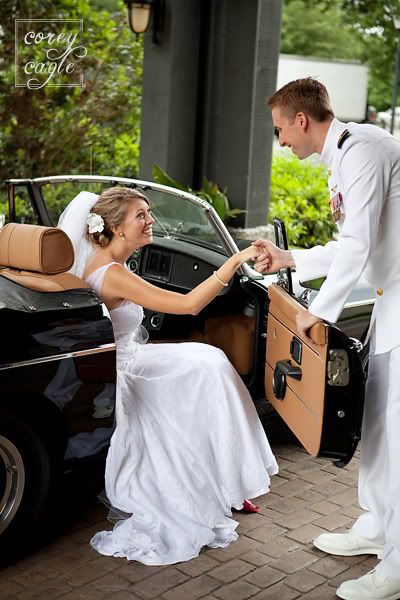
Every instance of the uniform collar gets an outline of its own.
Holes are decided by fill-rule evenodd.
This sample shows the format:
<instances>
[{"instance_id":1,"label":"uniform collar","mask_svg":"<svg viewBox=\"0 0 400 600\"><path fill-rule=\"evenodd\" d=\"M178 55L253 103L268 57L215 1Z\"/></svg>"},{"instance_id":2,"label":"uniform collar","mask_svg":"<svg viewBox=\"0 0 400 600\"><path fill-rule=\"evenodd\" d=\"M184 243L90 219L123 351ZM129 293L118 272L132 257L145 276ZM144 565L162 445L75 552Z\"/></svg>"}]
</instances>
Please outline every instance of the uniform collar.
<instances>
[{"instance_id":1,"label":"uniform collar","mask_svg":"<svg viewBox=\"0 0 400 600\"><path fill-rule=\"evenodd\" d=\"M332 163L337 150L337 143L340 136L342 132L346 129L347 125L335 118L332 121L327 134L321 154L321 159L326 165L330 166Z\"/></svg>"}]
</instances>

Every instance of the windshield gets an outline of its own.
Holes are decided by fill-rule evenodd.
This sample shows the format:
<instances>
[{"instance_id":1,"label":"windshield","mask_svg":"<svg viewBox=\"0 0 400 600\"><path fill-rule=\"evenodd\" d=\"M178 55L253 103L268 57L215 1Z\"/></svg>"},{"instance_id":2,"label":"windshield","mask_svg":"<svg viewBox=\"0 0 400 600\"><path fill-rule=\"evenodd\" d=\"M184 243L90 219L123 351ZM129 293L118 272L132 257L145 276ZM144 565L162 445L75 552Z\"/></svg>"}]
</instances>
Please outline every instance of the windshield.
<instances>
[{"instance_id":1,"label":"windshield","mask_svg":"<svg viewBox=\"0 0 400 600\"><path fill-rule=\"evenodd\" d=\"M207 246L225 254L223 246L218 236L208 221L206 210L202 206L182 197L163 191L145 189L137 188L146 195L150 202L152 208L155 221L153 228L155 235L172 237ZM42 193L52 224L56 225L62 212L69 202L81 191L89 191L99 194L112 185L108 184L95 183L66 182L68 183L46 184L42 186Z\"/></svg>"},{"instance_id":2,"label":"windshield","mask_svg":"<svg viewBox=\"0 0 400 600\"><path fill-rule=\"evenodd\" d=\"M155 190L147 190L146 193L152 207L155 222L153 226L153 231L158 235L167 235L175 238L188 240L203 245L213 246L216 249L222 251L223 247L217 235L208 220L206 211L203 207L188 200L168 193Z\"/></svg>"}]
</instances>

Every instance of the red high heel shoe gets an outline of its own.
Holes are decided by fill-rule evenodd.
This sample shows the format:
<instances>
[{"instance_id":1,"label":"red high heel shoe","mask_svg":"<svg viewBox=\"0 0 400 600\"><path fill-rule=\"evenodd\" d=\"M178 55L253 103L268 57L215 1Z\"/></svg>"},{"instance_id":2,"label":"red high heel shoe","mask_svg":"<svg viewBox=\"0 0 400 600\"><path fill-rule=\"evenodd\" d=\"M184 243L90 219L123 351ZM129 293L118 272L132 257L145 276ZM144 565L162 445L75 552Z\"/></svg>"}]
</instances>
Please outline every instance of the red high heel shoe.
<instances>
[{"instance_id":1,"label":"red high heel shoe","mask_svg":"<svg viewBox=\"0 0 400 600\"><path fill-rule=\"evenodd\" d=\"M259 511L259 506L255 505L254 503L247 499L246 498L243 502L243 506L242 507L241 512L252 513L258 513Z\"/></svg>"}]
</instances>

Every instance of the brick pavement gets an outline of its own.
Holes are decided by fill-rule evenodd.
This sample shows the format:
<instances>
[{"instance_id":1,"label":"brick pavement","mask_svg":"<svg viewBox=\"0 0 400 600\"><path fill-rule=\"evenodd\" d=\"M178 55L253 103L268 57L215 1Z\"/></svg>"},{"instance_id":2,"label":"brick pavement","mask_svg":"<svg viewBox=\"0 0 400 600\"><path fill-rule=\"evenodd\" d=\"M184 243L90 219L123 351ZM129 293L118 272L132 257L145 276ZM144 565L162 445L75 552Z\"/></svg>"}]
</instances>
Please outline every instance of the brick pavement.
<instances>
[{"instance_id":1,"label":"brick pavement","mask_svg":"<svg viewBox=\"0 0 400 600\"><path fill-rule=\"evenodd\" d=\"M312 547L311 540L321 532L344 531L358 514L356 487L358 464L358 456L344 469L339 470L328 461L311 458L298 446L279 436L271 441L280 465L280 474L273 479L271 492L256 501L262 507L259 514L238 514L240 539L225 549L204 549L198 558L186 563L163 567L150 567L120 559L102 557L89 547L88 540L95 531L109 527L105 519L106 511L93 495L81 514L75 516L50 539L26 557L0 570L0 600L29 599L51 600L57 598L65 600L95 599L132 600L195 600L199 598L206 600L272 600L332 600L336 598L335 589L344 580L360 576L372 568L376 562L375 557L331 557Z\"/></svg>"}]
</instances>

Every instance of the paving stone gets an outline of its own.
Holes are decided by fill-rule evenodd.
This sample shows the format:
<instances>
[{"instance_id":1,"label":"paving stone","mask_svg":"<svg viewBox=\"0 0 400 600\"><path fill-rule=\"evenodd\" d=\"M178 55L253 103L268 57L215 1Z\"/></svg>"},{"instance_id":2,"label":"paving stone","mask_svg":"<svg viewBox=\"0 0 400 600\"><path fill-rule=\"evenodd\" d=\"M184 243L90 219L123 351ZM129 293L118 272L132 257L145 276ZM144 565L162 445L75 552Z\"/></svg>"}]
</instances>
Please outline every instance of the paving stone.
<instances>
[{"instance_id":1,"label":"paving stone","mask_svg":"<svg viewBox=\"0 0 400 600\"><path fill-rule=\"evenodd\" d=\"M348 564L342 559L343 557L330 556L326 556L309 566L309 570L321 575L329 579L334 577L339 574L348 569Z\"/></svg>"},{"instance_id":2,"label":"paving stone","mask_svg":"<svg viewBox=\"0 0 400 600\"><path fill-rule=\"evenodd\" d=\"M235 559L217 567L209 572L210 576L224 583L229 583L245 575L255 569L254 565L251 564L240 559Z\"/></svg>"},{"instance_id":3,"label":"paving stone","mask_svg":"<svg viewBox=\"0 0 400 600\"><path fill-rule=\"evenodd\" d=\"M277 511L267 507L265 508L260 509L260 514L270 519L270 521L275 522L273 521L281 515L282 514Z\"/></svg>"},{"instance_id":4,"label":"paving stone","mask_svg":"<svg viewBox=\"0 0 400 600\"><path fill-rule=\"evenodd\" d=\"M116 592L125 590L129 588L131 584L128 580L124 579L113 573L112 573L98 579L94 582L92 584L94 587L102 592L112 594Z\"/></svg>"},{"instance_id":5,"label":"paving stone","mask_svg":"<svg viewBox=\"0 0 400 600\"><path fill-rule=\"evenodd\" d=\"M202 575L192 579L170 590L163 595L164 600L195 600L200 597L203 598L205 594L208 594L221 587L221 582L208 575Z\"/></svg>"},{"instance_id":6,"label":"paving stone","mask_svg":"<svg viewBox=\"0 0 400 600\"><path fill-rule=\"evenodd\" d=\"M118 561L114 560L108 560L104 558L100 558L78 568L69 571L63 575L64 581L74 587L78 587L97 579L105 574L104 572L108 572L117 569Z\"/></svg>"},{"instance_id":7,"label":"paving stone","mask_svg":"<svg viewBox=\"0 0 400 600\"><path fill-rule=\"evenodd\" d=\"M62 596L62 600L107 600L110 598L109 594L105 594L101 592L90 584L77 588L72 589L72 591ZM136 600L132 594L127 600ZM43 596L40 600L44 600ZM112 597L114 599L114 593ZM118 594L115 594L116 597Z\"/></svg>"},{"instance_id":8,"label":"paving stone","mask_svg":"<svg viewBox=\"0 0 400 600\"><path fill-rule=\"evenodd\" d=\"M339 494L349 492L350 487L343 484L336 480L326 481L323 487L319 490L329 501L333 502L332 497ZM341 504L339 500L336 504Z\"/></svg>"},{"instance_id":9,"label":"paving stone","mask_svg":"<svg viewBox=\"0 0 400 600\"><path fill-rule=\"evenodd\" d=\"M62 597L73 589L71 586L60 580L52 580L48 581L45 581L38 585L34 585L31 589L25 590L18 594L18 598L21 600L53 600Z\"/></svg>"},{"instance_id":10,"label":"paving stone","mask_svg":"<svg viewBox=\"0 0 400 600\"><path fill-rule=\"evenodd\" d=\"M289 586L300 592L308 592L315 588L315 587L320 586L325 583L325 578L307 569L305 569L290 575L285 579L285 585Z\"/></svg>"},{"instance_id":11,"label":"paving stone","mask_svg":"<svg viewBox=\"0 0 400 600\"><path fill-rule=\"evenodd\" d=\"M272 519L268 516L262 513L256 514L239 514L239 516L234 515L235 520L238 520L240 524L236 531L239 535L244 533L248 534L247 533L252 530L270 526ZM263 510L268 510L267 508Z\"/></svg>"},{"instance_id":12,"label":"paving stone","mask_svg":"<svg viewBox=\"0 0 400 600\"><path fill-rule=\"evenodd\" d=\"M111 530L111 523L104 524L94 523L96 524L91 524L83 528L81 528L76 531L71 533L71 538L78 543L86 546L90 544L91 539L98 531L107 530ZM92 551L95 552L95 550Z\"/></svg>"},{"instance_id":13,"label":"paving stone","mask_svg":"<svg viewBox=\"0 0 400 600\"><path fill-rule=\"evenodd\" d=\"M321 469L321 465L310 460L307 460L300 463L295 463L287 461L284 468L286 472L290 472L300 477L304 474L313 472Z\"/></svg>"},{"instance_id":14,"label":"paving stone","mask_svg":"<svg viewBox=\"0 0 400 600\"><path fill-rule=\"evenodd\" d=\"M301 595L301 600L337 600L337 597L335 593L335 589L331 587L326 584L321 586L314 589L310 592Z\"/></svg>"},{"instance_id":15,"label":"paving stone","mask_svg":"<svg viewBox=\"0 0 400 600\"><path fill-rule=\"evenodd\" d=\"M281 535L276 537L268 543L258 547L257 551L264 553L268 555L273 558L278 558L290 552L299 548L299 544L294 541L290 539L285 535Z\"/></svg>"},{"instance_id":16,"label":"paving stone","mask_svg":"<svg viewBox=\"0 0 400 600\"><path fill-rule=\"evenodd\" d=\"M372 569L377 565L378 561L376 557L370 557L361 561L357 564L339 574L328 582L330 583L328 584L336 588L344 581L352 579L356 579L364 575Z\"/></svg>"},{"instance_id":17,"label":"paving stone","mask_svg":"<svg viewBox=\"0 0 400 600\"><path fill-rule=\"evenodd\" d=\"M323 515L327 515L338 511L338 507L337 504L332 503L327 500L321 500L316 502L309 506L310 509Z\"/></svg>"},{"instance_id":18,"label":"paving stone","mask_svg":"<svg viewBox=\"0 0 400 600\"><path fill-rule=\"evenodd\" d=\"M130 561L127 565L125 561L122 567L119 567L114 573L119 576L127 580L132 583L135 583L144 579L152 576L166 568L167 567L161 566L150 566L144 565L135 561ZM191 561L187 563L182 563L182 565L186 565L193 564L195 561Z\"/></svg>"},{"instance_id":19,"label":"paving stone","mask_svg":"<svg viewBox=\"0 0 400 600\"><path fill-rule=\"evenodd\" d=\"M276 559L270 563L270 566L275 569L278 569L283 572L287 574L291 574L303 569L313 563L317 561L317 557L300 549L289 553L281 557Z\"/></svg>"},{"instance_id":20,"label":"paving stone","mask_svg":"<svg viewBox=\"0 0 400 600\"><path fill-rule=\"evenodd\" d=\"M345 515L335 512L315 520L313 524L317 526L327 530L331 532L335 530L339 527L342 527L352 522L351 518Z\"/></svg>"},{"instance_id":21,"label":"paving stone","mask_svg":"<svg viewBox=\"0 0 400 600\"><path fill-rule=\"evenodd\" d=\"M176 567L178 570L191 577L196 577L208 571L211 571L212 569L220 564L219 562L209 556L201 553L198 557L190 561L185 562L177 564Z\"/></svg>"},{"instance_id":22,"label":"paving stone","mask_svg":"<svg viewBox=\"0 0 400 600\"><path fill-rule=\"evenodd\" d=\"M330 501L336 503L341 506L352 505L357 501L358 496L356 488L347 488L347 490L331 495L329 498Z\"/></svg>"},{"instance_id":23,"label":"paving stone","mask_svg":"<svg viewBox=\"0 0 400 600\"><path fill-rule=\"evenodd\" d=\"M13 581L21 585L26 588L32 589L34 586L39 584L48 579L52 579L61 573L57 569L47 568L47 566L41 565L32 568L28 570L25 570L18 574L13 577Z\"/></svg>"},{"instance_id":24,"label":"paving stone","mask_svg":"<svg viewBox=\"0 0 400 600\"><path fill-rule=\"evenodd\" d=\"M5 581L3 580L0 584L0 600L4 600L7 598L20 596L21 592L23 592L25 588L21 585L12 580Z\"/></svg>"},{"instance_id":25,"label":"paving stone","mask_svg":"<svg viewBox=\"0 0 400 600\"><path fill-rule=\"evenodd\" d=\"M140 581L133 585L133 592L140 598L144 600L152 599L181 584L188 580L188 577L173 567L169 567L150 577Z\"/></svg>"},{"instance_id":26,"label":"paving stone","mask_svg":"<svg viewBox=\"0 0 400 600\"><path fill-rule=\"evenodd\" d=\"M301 597L300 593L296 590L287 586L284 583L280 582L267 588L258 594L252 597L252 600L293 600Z\"/></svg>"},{"instance_id":27,"label":"paving stone","mask_svg":"<svg viewBox=\"0 0 400 600\"><path fill-rule=\"evenodd\" d=\"M281 497L277 497L269 504L269 508L279 513L285 513L283 514L291 513L298 510L302 509L306 503L306 501L296 497L283 498ZM336 511L337 509L337 505L333 505Z\"/></svg>"},{"instance_id":28,"label":"paving stone","mask_svg":"<svg viewBox=\"0 0 400 600\"><path fill-rule=\"evenodd\" d=\"M318 492L312 488L311 488L304 490L299 493L296 494L296 497L304 500L308 502L309 505L314 502L320 501L322 500L326 500L325 496L318 491Z\"/></svg>"},{"instance_id":29,"label":"paving stone","mask_svg":"<svg viewBox=\"0 0 400 600\"><path fill-rule=\"evenodd\" d=\"M136 596L132 593L128 591L122 591L115 593L114 591L111 597L112 600L139 600L137 596ZM108 599L111 596L107 596Z\"/></svg>"},{"instance_id":30,"label":"paving stone","mask_svg":"<svg viewBox=\"0 0 400 600\"><path fill-rule=\"evenodd\" d=\"M365 511L358 506L351 505L353 506L349 506L341 507L341 513L352 518L355 520Z\"/></svg>"},{"instance_id":31,"label":"paving stone","mask_svg":"<svg viewBox=\"0 0 400 600\"><path fill-rule=\"evenodd\" d=\"M89 553L86 555L81 552L70 550L56 554L53 558L49 558L46 562L46 566L57 570L63 572L76 568L83 564L92 561Z\"/></svg>"},{"instance_id":32,"label":"paving stone","mask_svg":"<svg viewBox=\"0 0 400 600\"><path fill-rule=\"evenodd\" d=\"M245 561L256 566L262 566L266 564L272 560L272 558L266 554L263 553L256 550L254 550L240 555L240 558Z\"/></svg>"},{"instance_id":33,"label":"paving stone","mask_svg":"<svg viewBox=\"0 0 400 600\"><path fill-rule=\"evenodd\" d=\"M289 514L282 515L278 518L276 520L277 523L289 529L294 529L302 525L313 522L314 520L319 518L321 516L319 514L313 511L306 509L302 509Z\"/></svg>"},{"instance_id":34,"label":"paving stone","mask_svg":"<svg viewBox=\"0 0 400 600\"><path fill-rule=\"evenodd\" d=\"M305 490L311 488L313 484L301 480L296 479L289 481L276 489L276 494L287 498L291 496L297 496ZM343 486L346 490L345 486Z\"/></svg>"},{"instance_id":35,"label":"paving stone","mask_svg":"<svg viewBox=\"0 0 400 600\"><path fill-rule=\"evenodd\" d=\"M334 475L330 473L319 470L316 470L311 472L303 472L301 475L301 479L309 483L320 486L323 486L334 479Z\"/></svg>"},{"instance_id":36,"label":"paving stone","mask_svg":"<svg viewBox=\"0 0 400 600\"><path fill-rule=\"evenodd\" d=\"M271 493L275 492L276 488L288 482L288 480L283 477L282 476L280 471L279 474L273 476L271 480L271 484L270 488L273 492L270 491L268 495L267 493L268 499L271 495Z\"/></svg>"},{"instance_id":37,"label":"paving stone","mask_svg":"<svg viewBox=\"0 0 400 600\"><path fill-rule=\"evenodd\" d=\"M272 585L283 579L285 575L282 572L270 567L269 565L265 565L265 566L257 568L256 570L246 576L245 580L258 587L262 589L268 588Z\"/></svg>"},{"instance_id":38,"label":"paving stone","mask_svg":"<svg viewBox=\"0 0 400 600\"><path fill-rule=\"evenodd\" d=\"M340 476L340 482L346 485L353 486L357 486L358 482L358 471L350 471Z\"/></svg>"},{"instance_id":39,"label":"paving stone","mask_svg":"<svg viewBox=\"0 0 400 600\"><path fill-rule=\"evenodd\" d=\"M278 450L277 455L280 457L285 458L290 461L295 462L301 462L309 459L309 457L305 450L301 449L294 449L292 445L288 445Z\"/></svg>"},{"instance_id":40,"label":"paving stone","mask_svg":"<svg viewBox=\"0 0 400 600\"><path fill-rule=\"evenodd\" d=\"M265 543L277 536L283 534L288 530L283 527L281 527L273 523L268 526L257 529L251 530L247 535L248 537L261 543Z\"/></svg>"},{"instance_id":41,"label":"paving stone","mask_svg":"<svg viewBox=\"0 0 400 600\"><path fill-rule=\"evenodd\" d=\"M255 549L262 544L254 539L246 536L243 536L226 548L220 549L213 549L205 551L207 555L221 562L227 561L237 557L244 553Z\"/></svg>"},{"instance_id":42,"label":"paving stone","mask_svg":"<svg viewBox=\"0 0 400 600\"><path fill-rule=\"evenodd\" d=\"M196 559L171 566L149 567L133 561L100 556L89 545L90 538L97 530L110 529L110 525L104 518L106 510L94 498L92 507L85 508L81 518L73 519L55 539L39 548L29 556L0 571L0 600L50 600L57 597L66 600L169 600L244 600L248 598L259 600L334 600L336 587L344 580L361 576L378 563L374 556L336 557L327 555L314 547L311 541L319 534L328 531L344 531L361 512L357 500L358 454L345 469L337 469L328 461L310 457L300 447L285 441L272 446L280 464L280 474L272 478L271 492L256 499L261 511L257 514L236 513L234 517L239 521L240 538L226 549L204 549Z\"/></svg>"},{"instance_id":43,"label":"paving stone","mask_svg":"<svg viewBox=\"0 0 400 600\"><path fill-rule=\"evenodd\" d=\"M251 584L244 580L240 580L225 586L219 589L214 592L214 596L215 596L224 600L245 600L253 596L260 591L259 588Z\"/></svg>"},{"instance_id":44,"label":"paving stone","mask_svg":"<svg viewBox=\"0 0 400 600\"><path fill-rule=\"evenodd\" d=\"M298 475L292 471L296 470L294 468L293 470L282 469L280 472L283 478L284 478L290 481L290 480L294 480L298 478ZM291 463L294 467L297 466L299 466L299 463ZM282 459L277 459L280 460Z\"/></svg>"},{"instance_id":45,"label":"paving stone","mask_svg":"<svg viewBox=\"0 0 400 600\"><path fill-rule=\"evenodd\" d=\"M310 523L299 527L287 533L287 537L298 542L302 544L307 544L313 540L319 535L327 531L317 526L312 523Z\"/></svg>"}]
</instances>

